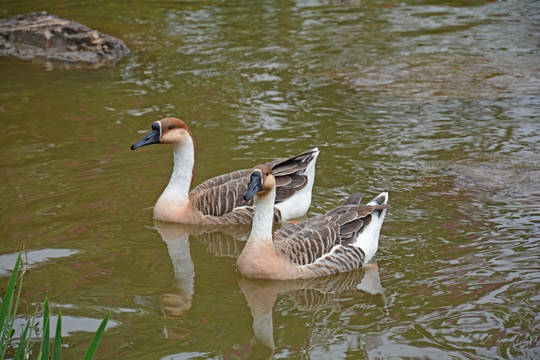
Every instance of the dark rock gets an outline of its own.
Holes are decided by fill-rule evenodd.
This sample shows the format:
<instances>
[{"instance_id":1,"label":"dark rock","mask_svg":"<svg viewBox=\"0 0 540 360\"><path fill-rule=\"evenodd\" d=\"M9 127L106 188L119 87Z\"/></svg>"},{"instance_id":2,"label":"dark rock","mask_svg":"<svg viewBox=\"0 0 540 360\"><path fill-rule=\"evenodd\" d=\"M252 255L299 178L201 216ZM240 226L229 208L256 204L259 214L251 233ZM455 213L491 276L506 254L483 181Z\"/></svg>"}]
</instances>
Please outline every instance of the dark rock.
<instances>
[{"instance_id":1,"label":"dark rock","mask_svg":"<svg viewBox=\"0 0 540 360\"><path fill-rule=\"evenodd\" d=\"M50 15L45 12L37 12L24 15L19 15L6 19L0 19L0 55L13 57L30 61L51 62L69 64L87 65L95 67L105 65L114 64L130 51L123 41L87 27L79 23L61 18L55 15Z\"/></svg>"}]
</instances>

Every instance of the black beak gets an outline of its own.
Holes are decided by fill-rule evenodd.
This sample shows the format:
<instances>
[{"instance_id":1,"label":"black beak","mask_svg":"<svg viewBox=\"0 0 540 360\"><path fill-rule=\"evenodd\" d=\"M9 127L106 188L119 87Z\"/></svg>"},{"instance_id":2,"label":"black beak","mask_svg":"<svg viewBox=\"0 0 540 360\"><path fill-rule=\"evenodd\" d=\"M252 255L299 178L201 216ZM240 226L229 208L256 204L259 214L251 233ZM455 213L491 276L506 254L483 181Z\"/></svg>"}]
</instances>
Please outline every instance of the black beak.
<instances>
[{"instance_id":1,"label":"black beak","mask_svg":"<svg viewBox=\"0 0 540 360\"><path fill-rule=\"evenodd\" d=\"M248 201L252 199L256 193L262 189L262 174L258 171L254 171L251 175L249 184L248 185L246 192L244 194L244 200Z\"/></svg>"},{"instance_id":2,"label":"black beak","mask_svg":"<svg viewBox=\"0 0 540 360\"><path fill-rule=\"evenodd\" d=\"M160 124L157 121L152 124L152 130L140 140L131 146L131 150L134 150L143 146L154 144L160 144L161 130Z\"/></svg>"}]
</instances>

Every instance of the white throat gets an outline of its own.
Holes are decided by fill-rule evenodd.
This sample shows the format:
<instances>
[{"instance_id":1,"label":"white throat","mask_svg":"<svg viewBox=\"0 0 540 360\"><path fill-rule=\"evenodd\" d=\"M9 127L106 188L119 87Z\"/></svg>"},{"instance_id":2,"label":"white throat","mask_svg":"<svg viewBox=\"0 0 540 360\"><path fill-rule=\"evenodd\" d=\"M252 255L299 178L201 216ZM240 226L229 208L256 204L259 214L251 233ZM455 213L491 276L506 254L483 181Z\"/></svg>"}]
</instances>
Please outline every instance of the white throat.
<instances>
[{"instance_id":1,"label":"white throat","mask_svg":"<svg viewBox=\"0 0 540 360\"><path fill-rule=\"evenodd\" d=\"M255 210L251 233L248 241L255 241L268 240L272 241L273 237L273 227L274 205L276 193L275 186L268 194L268 195L262 198L256 195L254 200Z\"/></svg>"},{"instance_id":2,"label":"white throat","mask_svg":"<svg viewBox=\"0 0 540 360\"><path fill-rule=\"evenodd\" d=\"M193 141L190 136L187 140L180 144L174 145L173 151L174 159L174 163L173 172L169 182L158 201L162 199L182 203L187 203L189 199L189 192L193 175L193 169L195 161L195 153Z\"/></svg>"}]
</instances>

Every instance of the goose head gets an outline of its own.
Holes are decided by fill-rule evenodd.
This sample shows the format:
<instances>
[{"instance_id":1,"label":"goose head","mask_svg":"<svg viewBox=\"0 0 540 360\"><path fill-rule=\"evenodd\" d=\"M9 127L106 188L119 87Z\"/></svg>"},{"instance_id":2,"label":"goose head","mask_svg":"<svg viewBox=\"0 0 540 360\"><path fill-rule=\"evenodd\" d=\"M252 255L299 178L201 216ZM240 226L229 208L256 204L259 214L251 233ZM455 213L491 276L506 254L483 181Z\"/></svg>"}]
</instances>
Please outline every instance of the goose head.
<instances>
[{"instance_id":1,"label":"goose head","mask_svg":"<svg viewBox=\"0 0 540 360\"><path fill-rule=\"evenodd\" d=\"M149 133L140 140L131 146L131 150L134 150L143 146L154 144L169 144L178 145L183 143L192 138L191 132L186 124L182 120L175 118L166 118L154 122Z\"/></svg>"},{"instance_id":2,"label":"goose head","mask_svg":"<svg viewBox=\"0 0 540 360\"><path fill-rule=\"evenodd\" d=\"M262 164L255 166L250 176L250 181L247 188L246 192L244 194L244 200L248 201L252 199L253 197L264 198L270 194L272 190L274 190L276 186L275 178L272 169L269 165L265 164Z\"/></svg>"}]
</instances>

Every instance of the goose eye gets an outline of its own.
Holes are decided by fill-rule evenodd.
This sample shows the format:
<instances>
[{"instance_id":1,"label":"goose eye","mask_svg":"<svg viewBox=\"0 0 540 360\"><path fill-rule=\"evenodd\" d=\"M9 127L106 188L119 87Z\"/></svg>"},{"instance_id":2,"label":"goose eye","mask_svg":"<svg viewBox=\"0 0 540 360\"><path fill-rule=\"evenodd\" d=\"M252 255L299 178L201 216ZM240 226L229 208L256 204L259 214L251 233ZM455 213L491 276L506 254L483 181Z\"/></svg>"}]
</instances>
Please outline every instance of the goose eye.
<instances>
[{"instance_id":1,"label":"goose eye","mask_svg":"<svg viewBox=\"0 0 540 360\"><path fill-rule=\"evenodd\" d=\"M173 128L173 126L172 125L168 125L167 129L170 130L174 129Z\"/></svg>"}]
</instances>

